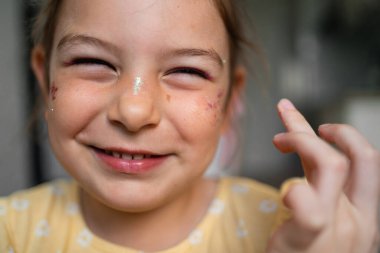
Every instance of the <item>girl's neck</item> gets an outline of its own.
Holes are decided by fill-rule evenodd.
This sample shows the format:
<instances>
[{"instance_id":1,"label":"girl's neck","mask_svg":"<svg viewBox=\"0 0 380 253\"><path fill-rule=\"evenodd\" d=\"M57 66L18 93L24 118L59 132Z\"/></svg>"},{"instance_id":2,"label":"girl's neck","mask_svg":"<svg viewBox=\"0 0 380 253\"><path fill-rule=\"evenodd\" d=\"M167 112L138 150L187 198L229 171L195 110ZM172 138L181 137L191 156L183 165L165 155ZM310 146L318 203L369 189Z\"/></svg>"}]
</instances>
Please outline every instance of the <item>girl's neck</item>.
<instances>
[{"instance_id":1,"label":"girl's neck","mask_svg":"<svg viewBox=\"0 0 380 253\"><path fill-rule=\"evenodd\" d=\"M207 212L209 206L215 195L217 187L217 180L201 179L193 185L192 189L188 191L169 203L159 208L150 211L139 213L127 213L112 209L104 205L82 190L80 195L82 212L85 221L89 229L96 235L103 239L112 243L131 248L147 251L157 251L169 248L177 244L186 238L191 231L198 225Z\"/></svg>"}]
</instances>

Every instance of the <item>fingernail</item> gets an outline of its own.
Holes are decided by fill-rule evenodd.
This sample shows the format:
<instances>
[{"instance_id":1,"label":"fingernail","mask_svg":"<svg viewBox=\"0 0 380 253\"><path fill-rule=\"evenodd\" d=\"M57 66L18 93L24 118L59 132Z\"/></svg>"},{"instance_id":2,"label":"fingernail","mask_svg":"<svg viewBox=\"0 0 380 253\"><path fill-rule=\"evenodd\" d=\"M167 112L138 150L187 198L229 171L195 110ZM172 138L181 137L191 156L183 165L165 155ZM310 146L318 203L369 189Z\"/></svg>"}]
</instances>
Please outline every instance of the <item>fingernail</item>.
<instances>
[{"instance_id":1,"label":"fingernail","mask_svg":"<svg viewBox=\"0 0 380 253\"><path fill-rule=\"evenodd\" d=\"M323 124L318 127L318 131L320 131L325 128L331 125L332 124Z\"/></svg>"},{"instance_id":2,"label":"fingernail","mask_svg":"<svg viewBox=\"0 0 380 253\"><path fill-rule=\"evenodd\" d=\"M276 139L281 137L285 135L285 133L280 133L276 134L273 138Z\"/></svg>"},{"instance_id":3,"label":"fingernail","mask_svg":"<svg viewBox=\"0 0 380 253\"><path fill-rule=\"evenodd\" d=\"M292 102L290 100L286 99L281 99L279 103L279 108L282 110L294 110L296 109Z\"/></svg>"}]
</instances>

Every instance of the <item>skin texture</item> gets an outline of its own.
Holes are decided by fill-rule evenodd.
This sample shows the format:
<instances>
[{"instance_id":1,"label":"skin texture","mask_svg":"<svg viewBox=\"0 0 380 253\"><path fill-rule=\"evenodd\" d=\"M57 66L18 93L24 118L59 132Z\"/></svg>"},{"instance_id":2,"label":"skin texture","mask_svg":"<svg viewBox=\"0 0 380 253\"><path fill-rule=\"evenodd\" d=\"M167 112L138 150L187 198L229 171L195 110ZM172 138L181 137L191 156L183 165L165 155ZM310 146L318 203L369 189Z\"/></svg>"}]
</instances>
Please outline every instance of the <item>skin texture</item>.
<instances>
[{"instance_id":1,"label":"skin texture","mask_svg":"<svg viewBox=\"0 0 380 253\"><path fill-rule=\"evenodd\" d=\"M51 145L58 159L64 167L79 183L82 189L80 197L83 216L91 231L106 240L118 244L147 251L156 251L168 248L183 240L202 218L215 193L216 182L202 179L202 175L213 157L220 135L226 129L239 93L245 80L243 69L235 69L231 103L225 106L230 77L228 61L224 64L221 59L229 59L227 34L219 15L211 1L99 0L66 0L63 4L54 37L53 50L50 59L45 59L46 52L39 45L33 50L32 65L41 87L48 108L45 114ZM379 201L380 158L378 153L354 128L344 125L325 125L320 127L318 137L303 117L288 100L281 100L278 112L288 131L273 138L275 146L283 153L296 152L301 157L308 183L293 184L284 195L284 201L293 213L292 218L276 231L268 246L268 253L327 252L374 253L377 241L377 209ZM93 146L101 149L120 148L128 150L141 150L167 155L167 159L154 170L144 174L132 175L111 171L95 154ZM137 95L132 93L135 77L141 77L144 82ZM46 84L44 69L45 61L50 61L49 73L52 83ZM339 150L332 148L329 143L335 144Z\"/></svg>"}]
</instances>

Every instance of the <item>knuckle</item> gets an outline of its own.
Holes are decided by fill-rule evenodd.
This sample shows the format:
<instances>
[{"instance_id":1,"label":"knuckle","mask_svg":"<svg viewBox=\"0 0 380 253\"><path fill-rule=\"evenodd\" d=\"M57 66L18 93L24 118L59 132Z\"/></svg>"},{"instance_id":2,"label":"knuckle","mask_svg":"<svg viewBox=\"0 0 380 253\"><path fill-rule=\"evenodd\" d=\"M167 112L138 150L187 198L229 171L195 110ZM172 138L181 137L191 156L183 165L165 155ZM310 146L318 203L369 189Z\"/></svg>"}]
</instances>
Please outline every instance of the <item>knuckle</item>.
<instances>
[{"instance_id":1,"label":"knuckle","mask_svg":"<svg viewBox=\"0 0 380 253\"><path fill-rule=\"evenodd\" d=\"M349 167L349 160L345 157L343 155L337 154L334 158L329 161L331 161L331 165L336 169L334 170L345 172Z\"/></svg>"},{"instance_id":2,"label":"knuckle","mask_svg":"<svg viewBox=\"0 0 380 253\"><path fill-rule=\"evenodd\" d=\"M318 137L309 133L305 132L294 132L294 137L297 141L299 144L300 145L305 145L305 143L310 142L308 141L313 140L318 139Z\"/></svg>"},{"instance_id":3,"label":"knuckle","mask_svg":"<svg viewBox=\"0 0 380 253\"><path fill-rule=\"evenodd\" d=\"M327 221L326 217L322 215L314 215L307 221L309 222L305 225L305 229L312 233L317 234L324 230L325 226L326 228Z\"/></svg>"},{"instance_id":4,"label":"knuckle","mask_svg":"<svg viewBox=\"0 0 380 253\"><path fill-rule=\"evenodd\" d=\"M301 148L310 137L313 137L309 134L304 132L293 132L292 134L291 132L291 137L293 138L295 142L295 146Z\"/></svg>"},{"instance_id":5,"label":"knuckle","mask_svg":"<svg viewBox=\"0 0 380 253\"><path fill-rule=\"evenodd\" d=\"M312 136L308 133L300 131L296 131L298 132L293 132L294 137L298 139L310 138Z\"/></svg>"},{"instance_id":6,"label":"knuckle","mask_svg":"<svg viewBox=\"0 0 380 253\"><path fill-rule=\"evenodd\" d=\"M379 151L373 148L368 148L365 153L366 154L366 158L370 160L373 160L376 164L380 164L380 155Z\"/></svg>"},{"instance_id":7,"label":"knuckle","mask_svg":"<svg viewBox=\"0 0 380 253\"><path fill-rule=\"evenodd\" d=\"M374 148L370 146L369 147L363 148L360 153L360 158L371 163L373 162L378 165L380 165L380 155L379 151Z\"/></svg>"}]
</instances>

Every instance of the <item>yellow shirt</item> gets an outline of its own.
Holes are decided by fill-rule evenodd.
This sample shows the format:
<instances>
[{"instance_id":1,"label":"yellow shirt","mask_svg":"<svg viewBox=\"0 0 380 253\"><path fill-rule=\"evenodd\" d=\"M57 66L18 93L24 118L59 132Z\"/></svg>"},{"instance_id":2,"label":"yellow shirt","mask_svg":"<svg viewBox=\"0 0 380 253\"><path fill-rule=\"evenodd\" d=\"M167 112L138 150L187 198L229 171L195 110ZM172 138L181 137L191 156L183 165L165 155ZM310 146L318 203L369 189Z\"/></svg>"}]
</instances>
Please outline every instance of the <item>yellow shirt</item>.
<instances>
[{"instance_id":1,"label":"yellow shirt","mask_svg":"<svg viewBox=\"0 0 380 253\"><path fill-rule=\"evenodd\" d=\"M136 253L141 251L119 246L106 241L91 233L87 227L81 215L78 203L78 185L73 181L58 180L23 191L17 192L5 198L0 198L0 253L54 253L75 252L98 253L102 252L117 253ZM220 180L217 193L207 213L203 219L187 238L177 245L161 252L168 253L196 252L209 253L223 253L227 252L240 253L246 252L257 253L265 252L265 247L272 232L288 215L280 200L278 192L270 187L249 179L225 177Z\"/></svg>"}]
</instances>

